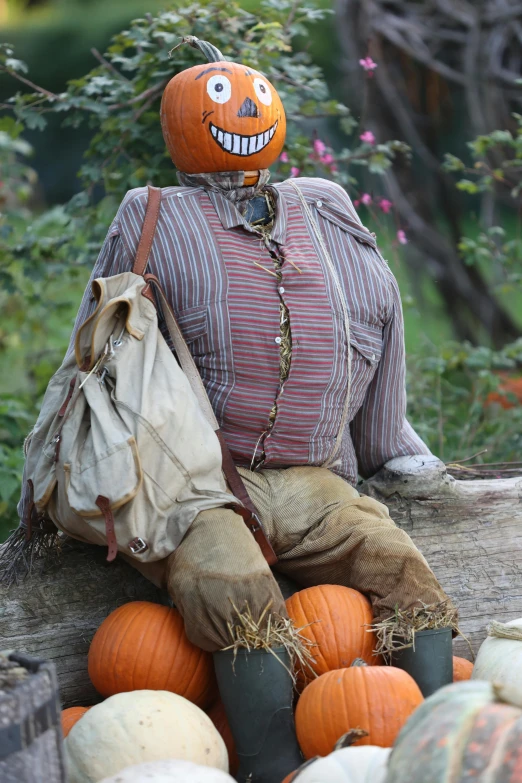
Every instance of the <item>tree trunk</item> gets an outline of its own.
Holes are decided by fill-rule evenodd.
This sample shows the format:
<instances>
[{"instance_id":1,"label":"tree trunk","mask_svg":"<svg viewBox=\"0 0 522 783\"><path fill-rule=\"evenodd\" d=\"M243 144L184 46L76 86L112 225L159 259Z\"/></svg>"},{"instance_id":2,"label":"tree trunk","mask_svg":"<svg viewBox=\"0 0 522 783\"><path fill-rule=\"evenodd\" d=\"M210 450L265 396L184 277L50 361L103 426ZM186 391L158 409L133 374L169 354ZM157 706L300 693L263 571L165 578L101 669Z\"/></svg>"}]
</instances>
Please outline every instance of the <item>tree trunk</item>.
<instances>
[{"instance_id":1,"label":"tree trunk","mask_svg":"<svg viewBox=\"0 0 522 783\"><path fill-rule=\"evenodd\" d=\"M444 464L433 456L392 459L376 476L363 484L362 491L386 503L396 523L407 531L427 559L444 588L459 606L461 628L476 652L485 635L488 622L493 619L505 622L522 616L522 585L520 559L522 548L522 478L467 481L457 481L447 474ZM66 546L60 568L42 573L35 572L25 581L8 589L0 587L0 648L20 651L53 661L57 667L64 706L92 704L99 698L89 681L87 673L87 654L90 641L100 623L113 609L131 600L145 600L168 603L168 596L148 582L123 561L106 564L104 549L73 542ZM470 648L462 638L454 642L456 654L470 658ZM286 583L283 593L291 591Z\"/></svg>"}]
</instances>

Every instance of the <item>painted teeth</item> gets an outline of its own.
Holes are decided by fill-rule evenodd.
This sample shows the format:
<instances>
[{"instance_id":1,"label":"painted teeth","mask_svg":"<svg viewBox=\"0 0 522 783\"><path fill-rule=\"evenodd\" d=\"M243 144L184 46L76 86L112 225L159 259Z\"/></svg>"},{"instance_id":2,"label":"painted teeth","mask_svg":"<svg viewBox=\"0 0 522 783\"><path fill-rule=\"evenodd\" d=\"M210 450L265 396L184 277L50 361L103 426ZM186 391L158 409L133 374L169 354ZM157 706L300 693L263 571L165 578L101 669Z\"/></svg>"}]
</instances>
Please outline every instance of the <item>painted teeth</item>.
<instances>
[{"instance_id":1,"label":"painted teeth","mask_svg":"<svg viewBox=\"0 0 522 783\"><path fill-rule=\"evenodd\" d=\"M210 130L213 137L219 145L226 151L234 155L245 156L251 155L262 150L267 145L274 135L278 125L278 121L269 129L261 133L249 136L226 132L225 130L221 129L210 123Z\"/></svg>"}]
</instances>

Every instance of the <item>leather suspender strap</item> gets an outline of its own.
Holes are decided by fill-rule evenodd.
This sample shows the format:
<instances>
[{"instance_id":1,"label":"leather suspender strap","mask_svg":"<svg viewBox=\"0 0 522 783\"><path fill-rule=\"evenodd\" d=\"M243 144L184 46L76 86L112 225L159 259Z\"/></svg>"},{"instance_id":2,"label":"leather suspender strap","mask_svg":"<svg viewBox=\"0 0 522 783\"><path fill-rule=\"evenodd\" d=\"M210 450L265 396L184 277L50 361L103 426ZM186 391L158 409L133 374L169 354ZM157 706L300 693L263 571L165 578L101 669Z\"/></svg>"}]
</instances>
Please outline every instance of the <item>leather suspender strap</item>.
<instances>
[{"instance_id":1,"label":"leather suspender strap","mask_svg":"<svg viewBox=\"0 0 522 783\"><path fill-rule=\"evenodd\" d=\"M132 271L136 275L143 276L146 269L155 233L161 205L161 189L148 185L148 198L145 216L140 239Z\"/></svg>"},{"instance_id":2,"label":"leather suspender strap","mask_svg":"<svg viewBox=\"0 0 522 783\"><path fill-rule=\"evenodd\" d=\"M242 505L236 504L229 506L240 515L253 535L269 565L277 563L277 557L264 532L256 509L249 496L231 455L212 408L198 370L177 323L174 313L157 277L145 273L159 215L161 204L161 189L148 186L148 200L142 232L133 269L134 273L143 276L147 284L143 291L143 295L154 301L151 291L152 287L160 304L161 310L180 365L187 378L205 416L217 436L221 446L223 471L231 491Z\"/></svg>"},{"instance_id":3,"label":"leather suspender strap","mask_svg":"<svg viewBox=\"0 0 522 783\"><path fill-rule=\"evenodd\" d=\"M222 432L218 429L216 433L221 446L224 472L229 486L233 494L240 500L243 505L234 504L229 507L241 516L258 544L267 563L271 566L279 561L264 531L258 513L247 492L242 479L238 471Z\"/></svg>"}]
</instances>

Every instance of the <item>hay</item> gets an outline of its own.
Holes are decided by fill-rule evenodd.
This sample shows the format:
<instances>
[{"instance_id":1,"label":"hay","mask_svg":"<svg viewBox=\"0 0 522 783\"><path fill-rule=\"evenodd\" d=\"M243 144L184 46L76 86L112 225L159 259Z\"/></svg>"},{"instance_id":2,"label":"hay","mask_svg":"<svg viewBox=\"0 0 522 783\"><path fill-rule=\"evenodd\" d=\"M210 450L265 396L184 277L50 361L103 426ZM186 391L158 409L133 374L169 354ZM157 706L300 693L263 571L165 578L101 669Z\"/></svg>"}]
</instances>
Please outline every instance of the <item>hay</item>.
<instances>
[{"instance_id":1,"label":"hay","mask_svg":"<svg viewBox=\"0 0 522 783\"><path fill-rule=\"evenodd\" d=\"M387 619L374 623L368 627L368 632L374 632L377 638L377 644L373 654L382 656L387 663L391 662L392 654L401 650L413 647L415 649L415 634L427 630L435 630L450 627L456 634L460 635L469 642L460 631L457 624L457 610L449 600L435 604L427 605L421 602L418 606L405 611L396 607L395 614Z\"/></svg>"},{"instance_id":2,"label":"hay","mask_svg":"<svg viewBox=\"0 0 522 783\"><path fill-rule=\"evenodd\" d=\"M232 642L225 650L235 650L234 662L240 649L253 650L264 650L273 655L289 673L295 686L298 672L305 674L316 676L311 664L316 662L311 651L315 644L300 634L307 626L296 628L291 619L270 612L271 601L265 608L257 620L253 615L247 602L242 612L232 603L236 619L235 623L228 623L229 634ZM284 648L290 659L290 668L273 652L277 648Z\"/></svg>"},{"instance_id":3,"label":"hay","mask_svg":"<svg viewBox=\"0 0 522 783\"><path fill-rule=\"evenodd\" d=\"M31 538L27 541L25 527L21 526L12 532L9 537L0 547L0 584L8 587L21 581L32 572L37 564L45 572L58 566L61 560L61 554L62 542L65 537L56 530L45 530L37 528L33 530Z\"/></svg>"}]
</instances>

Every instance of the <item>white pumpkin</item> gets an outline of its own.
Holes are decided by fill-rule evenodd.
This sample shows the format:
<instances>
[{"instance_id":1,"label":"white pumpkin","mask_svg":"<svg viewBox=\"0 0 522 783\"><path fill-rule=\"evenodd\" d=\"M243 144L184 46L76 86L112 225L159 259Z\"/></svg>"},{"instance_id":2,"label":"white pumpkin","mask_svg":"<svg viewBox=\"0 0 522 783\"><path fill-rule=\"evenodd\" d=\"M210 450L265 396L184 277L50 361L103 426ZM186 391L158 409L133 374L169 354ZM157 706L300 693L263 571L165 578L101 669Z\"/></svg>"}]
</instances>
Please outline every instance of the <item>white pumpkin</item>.
<instances>
[{"instance_id":1,"label":"white pumpkin","mask_svg":"<svg viewBox=\"0 0 522 783\"><path fill-rule=\"evenodd\" d=\"M343 748L335 751L324 757L310 763L296 776L295 783L384 783L388 759L391 749L368 745Z\"/></svg>"},{"instance_id":2,"label":"white pumpkin","mask_svg":"<svg viewBox=\"0 0 522 783\"><path fill-rule=\"evenodd\" d=\"M66 756L70 783L95 783L129 766L149 761L169 759L181 759L228 772L228 754L223 740L210 719L201 709L182 697L167 691L142 690L116 694L90 709L72 729L65 741Z\"/></svg>"},{"instance_id":3,"label":"white pumpkin","mask_svg":"<svg viewBox=\"0 0 522 783\"><path fill-rule=\"evenodd\" d=\"M228 774L220 770L205 766L197 765L187 761L177 760L164 760L145 763L128 767L113 776L103 779L102 783L234 783L234 779Z\"/></svg>"},{"instance_id":4,"label":"white pumpkin","mask_svg":"<svg viewBox=\"0 0 522 783\"><path fill-rule=\"evenodd\" d=\"M484 641L479 649L471 677L472 679L485 680L509 687L522 687L522 618L503 624L494 621L488 629L488 636Z\"/></svg>"}]
</instances>

